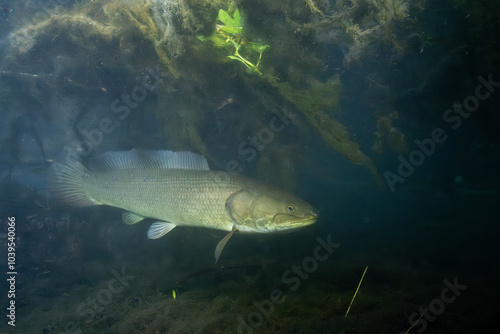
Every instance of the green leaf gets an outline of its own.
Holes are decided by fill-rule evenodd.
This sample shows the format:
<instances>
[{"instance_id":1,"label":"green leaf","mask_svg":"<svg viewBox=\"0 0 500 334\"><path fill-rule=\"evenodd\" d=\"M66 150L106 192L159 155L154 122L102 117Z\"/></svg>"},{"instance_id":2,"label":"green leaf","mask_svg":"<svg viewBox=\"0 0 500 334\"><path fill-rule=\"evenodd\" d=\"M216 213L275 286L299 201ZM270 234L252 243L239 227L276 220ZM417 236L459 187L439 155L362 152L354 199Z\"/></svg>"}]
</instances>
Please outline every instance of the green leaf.
<instances>
[{"instance_id":1,"label":"green leaf","mask_svg":"<svg viewBox=\"0 0 500 334\"><path fill-rule=\"evenodd\" d=\"M214 44L214 46L221 48L221 47L225 47L226 43L227 45L226 39L219 35L212 35L214 36L210 36L209 40Z\"/></svg>"},{"instance_id":2,"label":"green leaf","mask_svg":"<svg viewBox=\"0 0 500 334\"><path fill-rule=\"evenodd\" d=\"M218 19L226 26L236 28L240 26L241 24L241 20L240 15L238 10L236 10L232 17L225 11L221 9L219 10Z\"/></svg>"},{"instance_id":3,"label":"green leaf","mask_svg":"<svg viewBox=\"0 0 500 334\"><path fill-rule=\"evenodd\" d=\"M228 13L222 9L220 9L218 15L218 20L222 22L225 25L230 25L230 23L232 20L232 19Z\"/></svg>"},{"instance_id":4,"label":"green leaf","mask_svg":"<svg viewBox=\"0 0 500 334\"><path fill-rule=\"evenodd\" d=\"M208 37L203 36L201 35L197 35L196 38L202 42L211 41L215 47L220 47L218 48L224 47L227 43L225 38L219 35L215 34Z\"/></svg>"},{"instance_id":5,"label":"green leaf","mask_svg":"<svg viewBox=\"0 0 500 334\"><path fill-rule=\"evenodd\" d=\"M266 49L270 47L269 45L264 45L260 43L256 43L250 42L252 44L252 48L259 53L263 53Z\"/></svg>"},{"instance_id":6,"label":"green leaf","mask_svg":"<svg viewBox=\"0 0 500 334\"><path fill-rule=\"evenodd\" d=\"M242 25L241 22L241 17L238 9L237 8L233 15L234 20L237 26L241 26Z\"/></svg>"},{"instance_id":7,"label":"green leaf","mask_svg":"<svg viewBox=\"0 0 500 334\"><path fill-rule=\"evenodd\" d=\"M241 27L223 26L218 29L219 30L231 35L241 35L242 33L242 29Z\"/></svg>"},{"instance_id":8,"label":"green leaf","mask_svg":"<svg viewBox=\"0 0 500 334\"><path fill-rule=\"evenodd\" d=\"M226 56L231 59L239 61L252 71L262 75L258 68L262 57L262 53L271 46L258 43L248 42L243 35L242 19L239 11L234 4L226 11L220 8L217 20L220 21L216 24L217 30L213 35L208 37L200 36L196 37L201 41L211 41L215 47L221 48L225 48L229 51L231 44L234 48L234 55ZM258 61L256 65L241 56L239 52L240 49L245 52L245 56L251 56L252 58L256 58L255 52L259 54Z\"/></svg>"}]
</instances>

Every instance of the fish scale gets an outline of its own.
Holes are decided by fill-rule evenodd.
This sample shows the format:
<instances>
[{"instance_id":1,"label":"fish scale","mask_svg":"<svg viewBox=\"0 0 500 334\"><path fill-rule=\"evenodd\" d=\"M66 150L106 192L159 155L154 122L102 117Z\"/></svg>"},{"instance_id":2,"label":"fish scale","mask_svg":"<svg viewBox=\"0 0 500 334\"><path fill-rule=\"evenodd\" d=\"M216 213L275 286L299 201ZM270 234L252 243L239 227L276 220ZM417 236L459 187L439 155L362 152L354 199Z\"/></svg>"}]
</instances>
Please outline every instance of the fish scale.
<instances>
[{"instance_id":1,"label":"fish scale","mask_svg":"<svg viewBox=\"0 0 500 334\"><path fill-rule=\"evenodd\" d=\"M118 207L135 213L139 215L173 223L177 225L184 225L215 228L223 230L230 231L233 224L226 214L225 201L230 194L244 187L248 182L243 182L243 177L231 176L229 181L217 183L212 171L164 169L145 170L131 169L92 174L84 185L89 195L96 203Z\"/></svg>"}]
</instances>

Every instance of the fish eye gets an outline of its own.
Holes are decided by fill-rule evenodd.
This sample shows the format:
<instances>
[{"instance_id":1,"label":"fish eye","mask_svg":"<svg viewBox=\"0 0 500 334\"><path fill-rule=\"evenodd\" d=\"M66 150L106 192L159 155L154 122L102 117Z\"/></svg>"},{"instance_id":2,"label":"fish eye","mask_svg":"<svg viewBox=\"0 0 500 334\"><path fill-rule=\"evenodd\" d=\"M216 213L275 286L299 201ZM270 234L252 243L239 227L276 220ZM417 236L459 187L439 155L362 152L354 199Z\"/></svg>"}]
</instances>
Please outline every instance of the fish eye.
<instances>
[{"instance_id":1,"label":"fish eye","mask_svg":"<svg viewBox=\"0 0 500 334\"><path fill-rule=\"evenodd\" d=\"M295 206L290 204L289 203L286 207L286 212L289 213L293 213L295 210Z\"/></svg>"}]
</instances>

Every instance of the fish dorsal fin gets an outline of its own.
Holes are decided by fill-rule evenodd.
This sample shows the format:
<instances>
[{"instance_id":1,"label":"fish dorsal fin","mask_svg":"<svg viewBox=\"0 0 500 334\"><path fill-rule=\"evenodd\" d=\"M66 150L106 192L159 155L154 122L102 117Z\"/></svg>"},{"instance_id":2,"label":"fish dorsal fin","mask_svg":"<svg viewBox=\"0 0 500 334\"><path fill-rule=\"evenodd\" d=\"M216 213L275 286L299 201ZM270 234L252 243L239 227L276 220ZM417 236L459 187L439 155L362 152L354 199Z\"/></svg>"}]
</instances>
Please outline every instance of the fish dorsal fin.
<instances>
[{"instance_id":1,"label":"fish dorsal fin","mask_svg":"<svg viewBox=\"0 0 500 334\"><path fill-rule=\"evenodd\" d=\"M157 239L163 236L169 232L176 227L176 225L168 222L156 222L152 224L148 230L147 235L149 239Z\"/></svg>"},{"instance_id":2,"label":"fish dorsal fin","mask_svg":"<svg viewBox=\"0 0 500 334\"><path fill-rule=\"evenodd\" d=\"M230 233L225 236L218 244L216 247L215 254L215 263L217 263L220 256L224 248L228 241L237 230L238 232L238 230L235 225L233 227Z\"/></svg>"},{"instance_id":3,"label":"fish dorsal fin","mask_svg":"<svg viewBox=\"0 0 500 334\"><path fill-rule=\"evenodd\" d=\"M139 215L132 212L123 212L122 215L122 220L128 225L133 225L145 219L145 217Z\"/></svg>"},{"instance_id":4,"label":"fish dorsal fin","mask_svg":"<svg viewBox=\"0 0 500 334\"><path fill-rule=\"evenodd\" d=\"M209 170L208 162L205 157L199 154L187 151L181 152L175 152L166 150L150 151L133 149L129 151L116 151L104 153L92 160L92 169L96 171L110 171L124 169L181 169L204 170Z\"/></svg>"}]
</instances>

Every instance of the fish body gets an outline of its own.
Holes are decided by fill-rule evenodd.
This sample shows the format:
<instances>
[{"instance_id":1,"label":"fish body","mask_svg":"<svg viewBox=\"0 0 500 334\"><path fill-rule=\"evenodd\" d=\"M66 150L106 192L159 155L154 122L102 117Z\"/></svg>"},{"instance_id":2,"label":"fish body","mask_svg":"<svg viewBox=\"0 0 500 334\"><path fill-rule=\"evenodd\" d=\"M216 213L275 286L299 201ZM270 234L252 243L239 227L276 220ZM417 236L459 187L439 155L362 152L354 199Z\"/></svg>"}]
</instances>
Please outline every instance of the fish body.
<instances>
[{"instance_id":1,"label":"fish body","mask_svg":"<svg viewBox=\"0 0 500 334\"><path fill-rule=\"evenodd\" d=\"M53 189L56 196L75 206L106 205L124 209L123 220L128 224L134 224L146 218L152 218L160 221L153 224L148 232L148 237L153 239L161 237L177 226L190 226L216 229L230 232L227 239L235 232L260 233L276 232L294 229L312 224L317 220L318 215L311 205L291 194L248 177L209 170L207 160L203 156L190 152L152 151L141 151L134 150L126 152L108 152L93 162L95 166L91 172L79 162L73 161L65 165L58 163L53 167L54 175ZM224 247L226 240L219 246Z\"/></svg>"},{"instance_id":2,"label":"fish body","mask_svg":"<svg viewBox=\"0 0 500 334\"><path fill-rule=\"evenodd\" d=\"M125 169L101 173L97 173L91 176L85 186L95 204L114 206L134 213L140 216L169 222L179 226L183 225L212 228L227 231L231 231L233 223L226 213L225 208L225 201L232 193L244 187L245 181L241 178L234 178L218 185L211 171L199 170L169 169L151 169L147 170L135 169Z\"/></svg>"}]
</instances>

